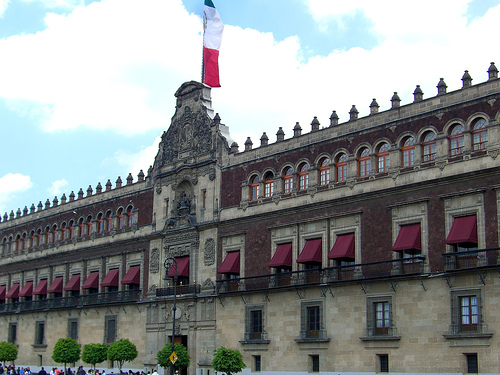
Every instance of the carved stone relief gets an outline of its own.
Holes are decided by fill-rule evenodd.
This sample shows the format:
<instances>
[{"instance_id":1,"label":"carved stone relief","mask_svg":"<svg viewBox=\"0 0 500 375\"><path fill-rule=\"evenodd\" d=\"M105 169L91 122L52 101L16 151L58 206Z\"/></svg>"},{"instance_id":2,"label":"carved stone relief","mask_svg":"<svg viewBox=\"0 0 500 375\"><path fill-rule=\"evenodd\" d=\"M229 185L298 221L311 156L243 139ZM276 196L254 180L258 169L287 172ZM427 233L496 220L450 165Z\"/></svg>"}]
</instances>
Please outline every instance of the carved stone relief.
<instances>
[{"instance_id":1,"label":"carved stone relief","mask_svg":"<svg viewBox=\"0 0 500 375\"><path fill-rule=\"evenodd\" d=\"M160 254L158 248L154 248L151 250L150 263L150 272L153 273L158 273L159 271Z\"/></svg>"},{"instance_id":2,"label":"carved stone relief","mask_svg":"<svg viewBox=\"0 0 500 375\"><path fill-rule=\"evenodd\" d=\"M215 240L212 238L210 238L205 241L204 250L204 265L207 266L212 266L215 262Z\"/></svg>"}]
</instances>

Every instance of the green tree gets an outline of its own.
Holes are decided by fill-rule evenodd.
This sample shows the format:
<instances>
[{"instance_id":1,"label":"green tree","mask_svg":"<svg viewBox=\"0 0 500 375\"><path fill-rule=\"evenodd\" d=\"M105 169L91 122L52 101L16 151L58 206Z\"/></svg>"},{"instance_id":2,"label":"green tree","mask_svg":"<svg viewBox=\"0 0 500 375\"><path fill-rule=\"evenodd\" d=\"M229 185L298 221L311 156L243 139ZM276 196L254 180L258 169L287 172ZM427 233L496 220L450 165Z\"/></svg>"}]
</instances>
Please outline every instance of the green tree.
<instances>
[{"instance_id":1,"label":"green tree","mask_svg":"<svg viewBox=\"0 0 500 375\"><path fill-rule=\"evenodd\" d=\"M186 348L181 344L175 344L174 351L177 357L177 360L173 366L175 370L183 369L188 367L190 363L190 357L188 353ZM171 363L169 358L172 352L171 344L167 344L157 353L157 357L158 365L165 368L170 367Z\"/></svg>"},{"instance_id":2,"label":"green tree","mask_svg":"<svg viewBox=\"0 0 500 375\"><path fill-rule=\"evenodd\" d=\"M3 363L10 361L11 362L15 361L17 358L18 353L18 349L17 346L11 343L7 342L0 342L0 362Z\"/></svg>"},{"instance_id":3,"label":"green tree","mask_svg":"<svg viewBox=\"0 0 500 375\"><path fill-rule=\"evenodd\" d=\"M108 360L115 361L119 362L119 370L121 371L124 362L128 362L132 361L137 357L138 353L136 346L127 339L122 339L115 342L110 345L107 352L107 356Z\"/></svg>"},{"instance_id":4,"label":"green tree","mask_svg":"<svg viewBox=\"0 0 500 375\"><path fill-rule=\"evenodd\" d=\"M95 371L96 364L105 361L107 358L107 352L108 348L105 344L91 343L92 344L87 344L83 346L82 353L82 360L86 363L91 364Z\"/></svg>"},{"instance_id":5,"label":"green tree","mask_svg":"<svg viewBox=\"0 0 500 375\"><path fill-rule=\"evenodd\" d=\"M77 341L73 339L68 337L59 339L54 346L52 358L56 363L64 363L64 373L66 373L66 363L73 363L77 362L80 358L81 354L81 350L80 346Z\"/></svg>"},{"instance_id":6,"label":"green tree","mask_svg":"<svg viewBox=\"0 0 500 375\"><path fill-rule=\"evenodd\" d=\"M220 348L214 351L214 357L212 361L212 366L216 371L220 372L224 372L228 375L235 374L241 372L246 366L243 361L241 353L237 350L228 349L224 347L220 347Z\"/></svg>"}]
</instances>

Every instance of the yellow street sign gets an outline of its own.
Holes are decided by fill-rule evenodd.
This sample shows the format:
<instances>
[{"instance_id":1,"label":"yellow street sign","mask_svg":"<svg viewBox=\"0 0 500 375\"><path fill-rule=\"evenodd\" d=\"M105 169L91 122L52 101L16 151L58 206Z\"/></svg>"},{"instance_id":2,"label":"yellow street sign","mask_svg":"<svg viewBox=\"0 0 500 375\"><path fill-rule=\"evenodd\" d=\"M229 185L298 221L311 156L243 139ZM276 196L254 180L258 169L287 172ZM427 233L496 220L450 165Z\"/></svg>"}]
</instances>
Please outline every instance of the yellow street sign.
<instances>
[{"instance_id":1,"label":"yellow street sign","mask_svg":"<svg viewBox=\"0 0 500 375\"><path fill-rule=\"evenodd\" d=\"M178 358L175 352L172 352L170 356L169 357L170 360L172 364L176 364L174 363L176 362Z\"/></svg>"}]
</instances>

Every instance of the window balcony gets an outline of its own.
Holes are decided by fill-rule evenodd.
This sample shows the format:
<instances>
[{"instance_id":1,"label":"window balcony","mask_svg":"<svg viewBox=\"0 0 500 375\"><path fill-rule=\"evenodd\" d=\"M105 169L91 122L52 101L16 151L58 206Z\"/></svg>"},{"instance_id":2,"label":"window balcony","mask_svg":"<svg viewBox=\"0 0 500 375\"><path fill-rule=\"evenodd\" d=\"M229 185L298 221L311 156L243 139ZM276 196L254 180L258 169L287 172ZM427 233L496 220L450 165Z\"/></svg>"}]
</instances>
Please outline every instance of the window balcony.
<instances>
[{"instance_id":1,"label":"window balcony","mask_svg":"<svg viewBox=\"0 0 500 375\"><path fill-rule=\"evenodd\" d=\"M189 285L178 285L175 287L176 291L175 292L177 296L186 295L196 295L200 293L201 288L199 284L191 284ZM156 297L169 297L174 295L174 288L172 285L171 287L161 288L157 288L156 291Z\"/></svg>"},{"instance_id":2,"label":"window balcony","mask_svg":"<svg viewBox=\"0 0 500 375\"><path fill-rule=\"evenodd\" d=\"M54 310L78 308L82 308L92 306L132 303L139 301L141 298L141 290L129 290L127 291L105 293L98 293L85 295L55 298L40 300L23 301L14 303L6 303L0 304L0 314L21 313L28 312Z\"/></svg>"},{"instance_id":3,"label":"window balcony","mask_svg":"<svg viewBox=\"0 0 500 375\"><path fill-rule=\"evenodd\" d=\"M454 252L442 254L444 258L444 271L450 271L472 269L476 268L497 266L500 262L500 248L489 248L491 249L470 250L466 251Z\"/></svg>"}]
</instances>

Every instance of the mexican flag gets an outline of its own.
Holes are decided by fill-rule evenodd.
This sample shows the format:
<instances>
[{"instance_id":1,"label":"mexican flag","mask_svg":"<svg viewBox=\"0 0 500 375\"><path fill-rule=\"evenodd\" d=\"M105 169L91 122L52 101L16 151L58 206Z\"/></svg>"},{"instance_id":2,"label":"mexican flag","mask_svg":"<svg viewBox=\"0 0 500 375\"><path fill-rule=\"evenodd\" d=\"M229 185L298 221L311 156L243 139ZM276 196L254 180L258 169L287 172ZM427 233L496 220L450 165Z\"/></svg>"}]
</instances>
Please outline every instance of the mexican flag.
<instances>
[{"instance_id":1,"label":"mexican flag","mask_svg":"<svg viewBox=\"0 0 500 375\"><path fill-rule=\"evenodd\" d=\"M212 0L204 0L204 38L203 45L204 43L203 54L203 83L212 87L220 87L219 76L218 57L222 34L224 26L219 14L214 5Z\"/></svg>"}]
</instances>

